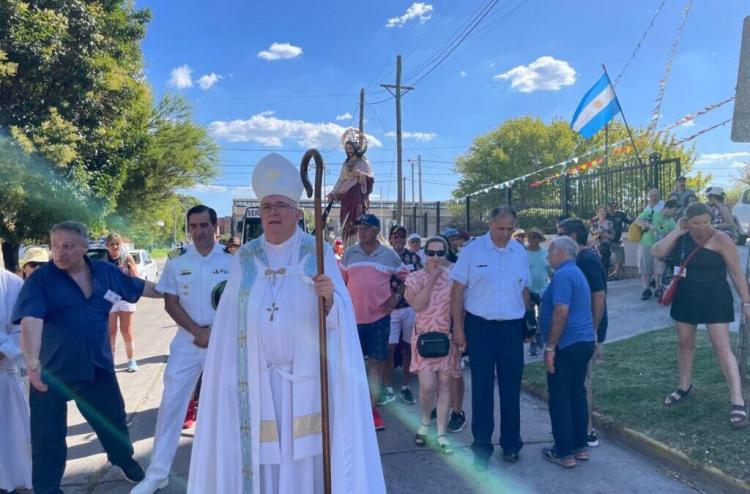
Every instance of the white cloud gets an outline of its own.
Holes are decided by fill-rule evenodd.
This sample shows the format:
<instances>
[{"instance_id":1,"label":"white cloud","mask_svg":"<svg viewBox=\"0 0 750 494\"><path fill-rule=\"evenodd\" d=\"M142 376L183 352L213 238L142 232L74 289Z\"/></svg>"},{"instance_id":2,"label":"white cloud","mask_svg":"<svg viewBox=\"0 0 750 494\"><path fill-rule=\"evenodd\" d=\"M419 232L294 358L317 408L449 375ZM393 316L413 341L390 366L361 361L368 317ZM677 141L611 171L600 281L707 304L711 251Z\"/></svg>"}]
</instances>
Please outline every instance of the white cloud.
<instances>
[{"instance_id":1,"label":"white cloud","mask_svg":"<svg viewBox=\"0 0 750 494\"><path fill-rule=\"evenodd\" d=\"M402 132L402 139L413 139L422 142L426 142L431 140L438 136L436 133L420 132ZM396 131L390 131L385 134L386 136L391 137L396 137Z\"/></svg>"},{"instance_id":2,"label":"white cloud","mask_svg":"<svg viewBox=\"0 0 750 494\"><path fill-rule=\"evenodd\" d=\"M213 72L212 73L204 75L197 80L199 87L204 90L208 90L217 82L223 77Z\"/></svg>"},{"instance_id":3,"label":"white cloud","mask_svg":"<svg viewBox=\"0 0 750 494\"><path fill-rule=\"evenodd\" d=\"M184 190L189 193L200 192L210 192L208 193L215 192L213 193L220 192L227 192L228 188L224 186L215 185L207 184L196 184L191 187Z\"/></svg>"},{"instance_id":4,"label":"white cloud","mask_svg":"<svg viewBox=\"0 0 750 494\"><path fill-rule=\"evenodd\" d=\"M353 117L352 113L346 112L342 114L336 115L335 119L338 121L345 120L351 120Z\"/></svg>"},{"instance_id":5,"label":"white cloud","mask_svg":"<svg viewBox=\"0 0 750 494\"><path fill-rule=\"evenodd\" d=\"M274 43L266 50L261 51L256 55L260 58L269 61L292 59L300 56L303 52L302 48L292 45L289 43Z\"/></svg>"},{"instance_id":6,"label":"white cloud","mask_svg":"<svg viewBox=\"0 0 750 494\"><path fill-rule=\"evenodd\" d=\"M688 121L680 125L682 127L688 128L690 127L694 127L695 125L695 121L693 120L688 120Z\"/></svg>"},{"instance_id":7,"label":"white cloud","mask_svg":"<svg viewBox=\"0 0 750 494\"><path fill-rule=\"evenodd\" d=\"M397 17L389 18L385 26L388 28L401 27L411 20L418 18L420 23L423 23L430 19L433 9L433 5L421 2L414 2L406 11L403 15Z\"/></svg>"},{"instance_id":8,"label":"white cloud","mask_svg":"<svg viewBox=\"0 0 750 494\"><path fill-rule=\"evenodd\" d=\"M566 61L562 60L558 60L550 56L542 56L526 66L522 65L513 68L503 73L498 74L493 77L496 80L511 80L511 88L524 93L529 93L538 90L546 90L555 91L561 89L562 87L574 84L577 74L573 67Z\"/></svg>"},{"instance_id":9,"label":"white cloud","mask_svg":"<svg viewBox=\"0 0 750 494\"><path fill-rule=\"evenodd\" d=\"M699 155L696 161L696 164L705 164L713 162L724 161L735 161L742 158L750 158L750 152L743 151L745 152L712 153L703 153Z\"/></svg>"},{"instance_id":10,"label":"white cloud","mask_svg":"<svg viewBox=\"0 0 750 494\"><path fill-rule=\"evenodd\" d=\"M189 66L185 64L179 67L172 69L170 77L169 84L170 85L178 89L183 89L188 88L193 86L191 75L192 71Z\"/></svg>"},{"instance_id":11,"label":"white cloud","mask_svg":"<svg viewBox=\"0 0 750 494\"><path fill-rule=\"evenodd\" d=\"M238 197L247 198L255 196L254 192L251 186L237 186L235 187L231 187L231 195L234 197Z\"/></svg>"},{"instance_id":12,"label":"white cloud","mask_svg":"<svg viewBox=\"0 0 750 494\"><path fill-rule=\"evenodd\" d=\"M467 73L465 70L461 70L459 74L462 77L467 77L468 74Z\"/></svg>"},{"instance_id":13,"label":"white cloud","mask_svg":"<svg viewBox=\"0 0 750 494\"><path fill-rule=\"evenodd\" d=\"M245 120L215 121L209 124L208 129L211 134L218 139L230 142L255 142L267 146L281 146L284 141L292 141L304 147L332 148L339 144L341 136L347 128L334 123L316 123L299 120L286 120L278 118L270 110L256 114ZM382 146L381 142L373 136L367 135L370 148Z\"/></svg>"},{"instance_id":14,"label":"white cloud","mask_svg":"<svg viewBox=\"0 0 750 494\"><path fill-rule=\"evenodd\" d=\"M732 168L744 168L748 167L749 164L750 166L750 162L734 161L731 165Z\"/></svg>"}]
</instances>

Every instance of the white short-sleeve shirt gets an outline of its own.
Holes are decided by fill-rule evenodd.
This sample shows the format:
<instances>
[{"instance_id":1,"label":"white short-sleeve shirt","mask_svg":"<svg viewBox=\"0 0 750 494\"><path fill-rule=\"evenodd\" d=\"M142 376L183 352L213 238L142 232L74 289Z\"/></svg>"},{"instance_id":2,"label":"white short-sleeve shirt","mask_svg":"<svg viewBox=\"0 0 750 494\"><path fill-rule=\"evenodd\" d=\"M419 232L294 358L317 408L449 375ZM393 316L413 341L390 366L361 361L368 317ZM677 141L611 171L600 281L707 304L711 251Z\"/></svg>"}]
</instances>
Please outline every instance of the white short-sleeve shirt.
<instances>
[{"instance_id":1,"label":"white short-sleeve shirt","mask_svg":"<svg viewBox=\"0 0 750 494\"><path fill-rule=\"evenodd\" d=\"M221 244L215 243L213 250L204 258L191 243L183 254L168 260L156 288L159 292L178 296L180 304L195 323L201 326L211 325L214 319L216 308L213 301L218 299L214 291L220 289L219 285L228 280L232 255L226 252Z\"/></svg>"},{"instance_id":2,"label":"white short-sleeve shirt","mask_svg":"<svg viewBox=\"0 0 750 494\"><path fill-rule=\"evenodd\" d=\"M518 241L510 240L504 248L496 247L489 232L483 236L468 244L461 250L456 263L451 271L451 279L465 286L464 295L464 306L465 310L484 319L500 321L521 319L526 311L522 294L529 282L528 256L525 249Z\"/></svg>"}]
</instances>

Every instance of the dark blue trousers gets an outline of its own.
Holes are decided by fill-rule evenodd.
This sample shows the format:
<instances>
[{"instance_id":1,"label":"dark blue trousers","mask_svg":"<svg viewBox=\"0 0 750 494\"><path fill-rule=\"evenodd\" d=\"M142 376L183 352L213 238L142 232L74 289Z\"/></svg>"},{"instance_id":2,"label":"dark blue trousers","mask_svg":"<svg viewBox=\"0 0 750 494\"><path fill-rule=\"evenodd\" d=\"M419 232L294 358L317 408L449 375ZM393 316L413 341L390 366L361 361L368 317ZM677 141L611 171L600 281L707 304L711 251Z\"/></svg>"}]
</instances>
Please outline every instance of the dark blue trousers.
<instances>
[{"instance_id":1,"label":"dark blue trousers","mask_svg":"<svg viewBox=\"0 0 750 494\"><path fill-rule=\"evenodd\" d=\"M49 386L47 392L39 392L32 386L30 390L30 418L32 449L32 482L35 494L62 494L60 487L66 464L67 447L66 443L67 427L67 401L73 400L83 416L95 432L107 454L109 461L116 465L128 462L132 457L134 452L127 427L124 402L114 373L96 369L93 381L62 382L51 376L43 376L43 380Z\"/></svg>"},{"instance_id":2,"label":"dark blue trousers","mask_svg":"<svg viewBox=\"0 0 750 494\"><path fill-rule=\"evenodd\" d=\"M516 453L521 450L523 443L520 436L520 392L523 369L523 319L507 321L490 321L467 312L465 318L465 326L472 381L472 432L474 440L472 447L475 455L484 459L489 459L493 452L492 436L494 428L494 397L495 373L497 376L500 401L500 445L505 453Z\"/></svg>"},{"instance_id":3,"label":"dark blue trousers","mask_svg":"<svg viewBox=\"0 0 750 494\"><path fill-rule=\"evenodd\" d=\"M559 456L569 456L576 450L583 448L587 445L586 438L587 434L588 414L586 395L584 383L589 360L593 357L594 341L576 343L555 351L555 374L547 374L547 378L549 394L548 405L556 451Z\"/></svg>"}]
</instances>

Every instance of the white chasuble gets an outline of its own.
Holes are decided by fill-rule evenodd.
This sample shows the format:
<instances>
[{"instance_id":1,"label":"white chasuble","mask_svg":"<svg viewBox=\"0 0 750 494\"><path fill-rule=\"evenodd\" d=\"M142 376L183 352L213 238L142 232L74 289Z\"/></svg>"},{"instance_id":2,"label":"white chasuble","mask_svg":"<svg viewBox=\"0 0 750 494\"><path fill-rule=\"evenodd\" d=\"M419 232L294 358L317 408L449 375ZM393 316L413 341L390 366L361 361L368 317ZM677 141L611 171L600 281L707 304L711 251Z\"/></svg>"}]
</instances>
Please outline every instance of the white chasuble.
<instances>
[{"instance_id":1,"label":"white chasuble","mask_svg":"<svg viewBox=\"0 0 750 494\"><path fill-rule=\"evenodd\" d=\"M217 310L204 371L199 414L191 459L188 493L224 492L231 493L322 493L322 428L320 400L317 303L312 280L316 272L314 238L299 230L282 245L268 244L263 236L243 246L233 262L229 281ZM333 493L381 493L385 490L377 442L373 427L366 377L351 301L330 248L325 249L325 272L335 280L334 306L327 318L329 393Z\"/></svg>"}]
</instances>

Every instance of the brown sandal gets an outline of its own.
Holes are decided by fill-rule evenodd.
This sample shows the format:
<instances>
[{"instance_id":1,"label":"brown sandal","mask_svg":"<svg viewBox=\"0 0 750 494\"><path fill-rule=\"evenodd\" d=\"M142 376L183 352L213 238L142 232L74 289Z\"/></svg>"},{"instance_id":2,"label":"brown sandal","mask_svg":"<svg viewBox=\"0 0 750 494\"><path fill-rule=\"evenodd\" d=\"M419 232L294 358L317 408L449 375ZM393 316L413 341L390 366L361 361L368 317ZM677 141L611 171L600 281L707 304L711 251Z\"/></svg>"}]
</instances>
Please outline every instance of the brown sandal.
<instances>
[{"instance_id":1,"label":"brown sandal","mask_svg":"<svg viewBox=\"0 0 750 494\"><path fill-rule=\"evenodd\" d=\"M748 420L748 416L747 411L745 405L739 405L733 404L732 409L730 413L730 423L732 427L737 428L741 428L745 427L750 424Z\"/></svg>"},{"instance_id":2,"label":"brown sandal","mask_svg":"<svg viewBox=\"0 0 750 494\"><path fill-rule=\"evenodd\" d=\"M675 405L687 397L693 390L692 383L686 391L680 388L677 389L666 397L664 401L664 405L669 406Z\"/></svg>"}]
</instances>

